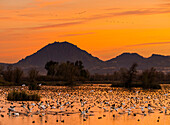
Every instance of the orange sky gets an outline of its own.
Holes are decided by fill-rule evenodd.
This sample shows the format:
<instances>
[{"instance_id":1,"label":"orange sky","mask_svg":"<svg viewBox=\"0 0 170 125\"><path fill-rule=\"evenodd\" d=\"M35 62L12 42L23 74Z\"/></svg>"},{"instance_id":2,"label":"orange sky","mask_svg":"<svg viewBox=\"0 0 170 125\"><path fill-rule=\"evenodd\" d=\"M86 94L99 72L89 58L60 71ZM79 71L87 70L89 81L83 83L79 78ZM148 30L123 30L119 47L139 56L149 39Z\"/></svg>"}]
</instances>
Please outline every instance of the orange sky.
<instances>
[{"instance_id":1,"label":"orange sky","mask_svg":"<svg viewBox=\"0 0 170 125\"><path fill-rule=\"evenodd\" d=\"M136 52L146 57L150 56L153 53L166 55L170 55L170 0L24 0L0 0L0 62L4 62L13 63L35 52L44 46L55 41L68 41L87 51L93 55L98 57L103 60L106 60L116 56L124 52Z\"/></svg>"}]
</instances>

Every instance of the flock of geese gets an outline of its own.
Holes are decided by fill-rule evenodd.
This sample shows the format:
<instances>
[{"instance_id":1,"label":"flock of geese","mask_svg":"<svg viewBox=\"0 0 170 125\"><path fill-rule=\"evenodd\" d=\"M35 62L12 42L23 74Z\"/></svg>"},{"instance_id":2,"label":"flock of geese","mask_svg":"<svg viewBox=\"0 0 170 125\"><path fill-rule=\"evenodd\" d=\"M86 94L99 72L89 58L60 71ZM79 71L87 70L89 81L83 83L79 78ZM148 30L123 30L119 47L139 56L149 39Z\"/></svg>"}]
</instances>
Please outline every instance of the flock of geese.
<instances>
[{"instance_id":1,"label":"flock of geese","mask_svg":"<svg viewBox=\"0 0 170 125\"><path fill-rule=\"evenodd\" d=\"M25 87L18 88L26 91L30 93L32 92L36 92L41 95L41 102L34 102L24 101L26 102L18 101L20 102L12 101L7 101L6 99L7 93L12 90L8 88L0 88L0 120L7 116L14 117L24 116L31 117L35 115L42 117L48 115L57 115L56 122L60 122L64 123L63 115L68 116L74 114L78 114L82 116L82 120L85 121L91 116L95 116L97 112L110 112L114 118L120 115L134 116L140 115L147 116L148 114L155 113L167 115L170 115L170 98L169 89L152 91L146 91L139 89L129 90L114 88L106 87L80 86L75 88L63 87L42 87L42 90L36 91L30 91ZM106 115L101 115L96 118L100 119L107 116ZM158 117L157 122L159 122L160 117ZM36 123L36 121L32 121L32 123ZM48 123L47 119L45 122ZM140 121L140 119L137 120Z\"/></svg>"}]
</instances>

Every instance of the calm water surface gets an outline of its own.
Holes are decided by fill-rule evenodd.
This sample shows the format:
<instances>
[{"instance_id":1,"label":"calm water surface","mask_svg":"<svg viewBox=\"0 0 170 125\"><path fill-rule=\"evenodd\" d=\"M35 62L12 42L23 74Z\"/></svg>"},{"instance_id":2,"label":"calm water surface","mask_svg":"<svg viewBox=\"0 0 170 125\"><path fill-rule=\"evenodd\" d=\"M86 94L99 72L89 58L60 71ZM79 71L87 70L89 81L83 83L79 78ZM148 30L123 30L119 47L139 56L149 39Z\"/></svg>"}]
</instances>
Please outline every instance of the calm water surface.
<instances>
[{"instance_id":1,"label":"calm water surface","mask_svg":"<svg viewBox=\"0 0 170 125\"><path fill-rule=\"evenodd\" d=\"M170 93L169 86L164 87L164 89L150 92L151 91L145 91L138 89L134 89L133 91L123 90L125 89L112 88L105 86L93 85L95 86L81 86L73 88L65 87L42 87L42 90L38 91L28 91L26 87L24 88L18 87L14 88L19 90L24 89L31 93L39 93L42 97L40 102L10 102L6 100L7 93L13 88L0 88L0 107L4 107L0 110L0 125L33 125L31 124L40 125L51 125L55 124L64 125L118 125L170 125ZM11 106L16 106L12 112L11 110L11 115L9 116L8 108ZM12 114L12 113L19 113L19 117ZM32 108L31 112L27 109L29 104L29 108Z\"/></svg>"}]
</instances>

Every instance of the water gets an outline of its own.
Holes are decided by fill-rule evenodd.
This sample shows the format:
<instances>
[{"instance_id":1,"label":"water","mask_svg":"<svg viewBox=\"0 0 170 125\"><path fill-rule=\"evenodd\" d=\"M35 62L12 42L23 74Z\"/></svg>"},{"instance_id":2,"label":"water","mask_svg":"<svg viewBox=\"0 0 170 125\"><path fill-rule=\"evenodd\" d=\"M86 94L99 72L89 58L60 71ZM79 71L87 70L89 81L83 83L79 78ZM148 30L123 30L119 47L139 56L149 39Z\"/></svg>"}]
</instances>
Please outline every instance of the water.
<instances>
[{"instance_id":1,"label":"water","mask_svg":"<svg viewBox=\"0 0 170 125\"><path fill-rule=\"evenodd\" d=\"M5 106L0 110L0 114L5 116L4 117L0 116L0 125L33 125L31 124L40 125L64 124L67 125L109 125L113 124L124 125L158 125L156 124L165 125L170 125L170 116L169 112L170 106L170 93L169 86L165 87L161 90L152 91L152 92L135 89L131 92L127 90L115 88L111 88L106 86L93 85L95 86L81 86L73 88L65 87L55 87L43 86L41 91L28 91L26 86L23 88L19 87L15 87L15 89L24 89L30 93L38 93L42 96L41 100L44 103L40 104L40 102L24 102L26 107L25 108L21 107L22 102L12 102L15 107L15 112L19 113L19 116L15 116L11 114L11 116L8 115L8 108L12 105L10 100L10 102L6 100L7 93L13 88L6 87L8 88L0 87L0 107ZM87 110L90 106L89 112L82 115L79 109L83 112ZM27 105L29 104L31 109L33 107L32 112L28 112ZM44 106L49 108L39 110L40 106ZM31 106L32 103L37 104L35 106ZM151 109L150 111L148 107L149 103ZM55 109L51 109L51 107L56 107ZM142 106L143 108L143 114L142 111Z\"/></svg>"}]
</instances>

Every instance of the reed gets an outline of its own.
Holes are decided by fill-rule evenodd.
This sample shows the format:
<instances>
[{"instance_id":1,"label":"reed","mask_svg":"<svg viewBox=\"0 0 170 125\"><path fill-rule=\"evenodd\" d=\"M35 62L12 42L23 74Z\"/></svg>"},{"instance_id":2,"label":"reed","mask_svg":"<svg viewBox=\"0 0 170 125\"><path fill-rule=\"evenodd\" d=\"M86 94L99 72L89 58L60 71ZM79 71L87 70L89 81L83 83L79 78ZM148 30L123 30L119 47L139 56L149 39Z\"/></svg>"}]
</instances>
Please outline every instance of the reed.
<instances>
[{"instance_id":1,"label":"reed","mask_svg":"<svg viewBox=\"0 0 170 125\"><path fill-rule=\"evenodd\" d=\"M40 101L40 96L37 94L29 94L24 91L18 92L20 91L13 91L9 93L8 92L7 100L12 101Z\"/></svg>"}]
</instances>

